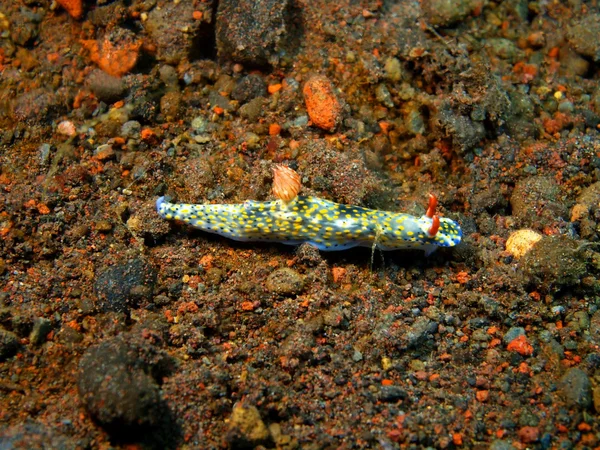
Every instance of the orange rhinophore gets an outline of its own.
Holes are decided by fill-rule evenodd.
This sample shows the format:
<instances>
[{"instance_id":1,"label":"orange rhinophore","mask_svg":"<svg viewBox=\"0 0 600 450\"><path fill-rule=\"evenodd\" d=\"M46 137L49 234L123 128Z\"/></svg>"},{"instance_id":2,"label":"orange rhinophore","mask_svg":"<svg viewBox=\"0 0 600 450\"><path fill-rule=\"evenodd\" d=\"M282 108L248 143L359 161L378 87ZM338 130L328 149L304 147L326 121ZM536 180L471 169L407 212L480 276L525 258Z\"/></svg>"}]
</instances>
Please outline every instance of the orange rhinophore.
<instances>
[{"instance_id":1,"label":"orange rhinophore","mask_svg":"<svg viewBox=\"0 0 600 450\"><path fill-rule=\"evenodd\" d=\"M429 201L428 208L426 214L427 217L432 218L434 217L437 205L437 198L434 194L430 194L429 197Z\"/></svg>"},{"instance_id":2,"label":"orange rhinophore","mask_svg":"<svg viewBox=\"0 0 600 450\"><path fill-rule=\"evenodd\" d=\"M440 226L440 220L438 215L434 215L432 219L432 224L428 231L428 235L431 237L435 237L439 230Z\"/></svg>"}]
</instances>

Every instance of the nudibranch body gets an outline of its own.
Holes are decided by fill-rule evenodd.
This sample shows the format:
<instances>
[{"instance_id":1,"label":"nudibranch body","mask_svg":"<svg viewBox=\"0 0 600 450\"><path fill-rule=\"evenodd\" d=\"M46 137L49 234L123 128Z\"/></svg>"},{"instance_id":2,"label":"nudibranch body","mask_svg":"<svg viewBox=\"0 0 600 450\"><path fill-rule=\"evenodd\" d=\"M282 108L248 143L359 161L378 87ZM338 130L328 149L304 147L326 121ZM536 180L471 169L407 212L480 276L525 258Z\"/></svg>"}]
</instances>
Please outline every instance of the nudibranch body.
<instances>
[{"instance_id":1,"label":"nudibranch body","mask_svg":"<svg viewBox=\"0 0 600 450\"><path fill-rule=\"evenodd\" d=\"M427 213L421 217L340 204L316 197L295 195L288 201L281 199L267 202L247 201L242 204L173 204L160 197L156 203L158 213L162 218L180 220L202 230L240 241L263 241L296 245L307 242L321 250L329 251L346 249L357 246L376 247L382 250L419 249L430 255L437 247L453 247L461 241L462 232L458 223L446 218L440 218L435 214L436 198L431 196Z\"/></svg>"}]
</instances>

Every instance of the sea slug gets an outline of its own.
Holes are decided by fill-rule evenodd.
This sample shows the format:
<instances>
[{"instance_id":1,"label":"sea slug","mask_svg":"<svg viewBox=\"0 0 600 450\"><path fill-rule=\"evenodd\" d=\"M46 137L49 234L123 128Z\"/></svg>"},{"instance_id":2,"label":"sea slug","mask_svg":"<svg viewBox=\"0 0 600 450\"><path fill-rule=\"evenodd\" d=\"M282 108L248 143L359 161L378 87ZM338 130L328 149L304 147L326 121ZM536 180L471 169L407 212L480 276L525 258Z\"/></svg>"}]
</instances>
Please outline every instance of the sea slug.
<instances>
[{"instance_id":1,"label":"sea slug","mask_svg":"<svg viewBox=\"0 0 600 450\"><path fill-rule=\"evenodd\" d=\"M242 204L182 204L170 203L161 196L156 203L158 214L165 219L180 220L202 230L240 241L263 241L296 245L306 242L324 251L342 250L358 246L377 248L382 250L415 249L423 250L427 256L440 247L453 247L461 241L462 231L458 223L447 218L440 218L435 212L438 200L431 194L426 214L420 217L404 214L345 205L312 196L299 196L300 185L299 177L293 170L283 166L275 166L274 191L278 200L265 202L248 200Z\"/></svg>"}]
</instances>

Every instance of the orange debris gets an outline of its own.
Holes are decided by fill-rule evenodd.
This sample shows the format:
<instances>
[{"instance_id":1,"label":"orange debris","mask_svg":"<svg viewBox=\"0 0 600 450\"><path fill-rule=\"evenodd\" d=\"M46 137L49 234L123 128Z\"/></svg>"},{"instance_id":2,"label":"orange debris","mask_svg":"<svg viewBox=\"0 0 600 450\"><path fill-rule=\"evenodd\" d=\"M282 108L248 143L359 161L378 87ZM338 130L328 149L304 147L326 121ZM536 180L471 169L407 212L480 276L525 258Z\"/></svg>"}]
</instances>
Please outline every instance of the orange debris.
<instances>
[{"instance_id":1,"label":"orange debris","mask_svg":"<svg viewBox=\"0 0 600 450\"><path fill-rule=\"evenodd\" d=\"M488 400L489 396L489 390L481 390L476 392L476 397L479 402L485 402Z\"/></svg>"},{"instance_id":2,"label":"orange debris","mask_svg":"<svg viewBox=\"0 0 600 450\"><path fill-rule=\"evenodd\" d=\"M462 446L463 444L463 439L461 434L459 433L453 433L452 436L452 440L454 445L458 446Z\"/></svg>"},{"instance_id":3,"label":"orange debris","mask_svg":"<svg viewBox=\"0 0 600 450\"><path fill-rule=\"evenodd\" d=\"M280 83L276 84L269 85L267 89L270 94L274 94L274 93L279 91L282 87L282 84Z\"/></svg>"},{"instance_id":4,"label":"orange debris","mask_svg":"<svg viewBox=\"0 0 600 450\"><path fill-rule=\"evenodd\" d=\"M209 269L213 267L214 256L210 255L205 255L200 259L199 264L205 269Z\"/></svg>"},{"instance_id":5,"label":"orange debris","mask_svg":"<svg viewBox=\"0 0 600 450\"><path fill-rule=\"evenodd\" d=\"M552 58L558 58L560 51L559 47L554 47L550 49L548 53L548 56Z\"/></svg>"},{"instance_id":6,"label":"orange debris","mask_svg":"<svg viewBox=\"0 0 600 450\"><path fill-rule=\"evenodd\" d=\"M347 271L345 268L341 267L333 267L332 270L332 274L334 283L338 284L343 278L346 275Z\"/></svg>"},{"instance_id":7,"label":"orange debris","mask_svg":"<svg viewBox=\"0 0 600 450\"><path fill-rule=\"evenodd\" d=\"M524 356L531 355L533 352L533 347L529 344L525 335L520 335L509 343L507 347L508 351L514 351Z\"/></svg>"},{"instance_id":8,"label":"orange debris","mask_svg":"<svg viewBox=\"0 0 600 450\"><path fill-rule=\"evenodd\" d=\"M577 429L580 431L591 431L592 429L592 428L588 423L582 422L578 424Z\"/></svg>"},{"instance_id":9,"label":"orange debris","mask_svg":"<svg viewBox=\"0 0 600 450\"><path fill-rule=\"evenodd\" d=\"M273 136L274 135L279 135L281 131L281 126L277 124L271 124L269 127L269 135Z\"/></svg>"},{"instance_id":10,"label":"orange debris","mask_svg":"<svg viewBox=\"0 0 600 450\"><path fill-rule=\"evenodd\" d=\"M326 76L317 75L309 79L304 86L303 91L304 98L308 114L313 124L318 127L328 131L332 132L341 121L342 115L342 107L334 91L333 85Z\"/></svg>"},{"instance_id":11,"label":"orange debris","mask_svg":"<svg viewBox=\"0 0 600 450\"><path fill-rule=\"evenodd\" d=\"M242 301L241 307L243 311L252 311L256 308L254 308L254 303L250 301L244 301L243 303Z\"/></svg>"},{"instance_id":12,"label":"orange debris","mask_svg":"<svg viewBox=\"0 0 600 450\"><path fill-rule=\"evenodd\" d=\"M468 282L470 278L467 272L464 271L460 271L456 276L457 281L461 284L464 284Z\"/></svg>"},{"instance_id":13,"label":"orange debris","mask_svg":"<svg viewBox=\"0 0 600 450\"><path fill-rule=\"evenodd\" d=\"M203 15L202 11L195 10L192 15L194 20L200 20L202 19Z\"/></svg>"},{"instance_id":14,"label":"orange debris","mask_svg":"<svg viewBox=\"0 0 600 450\"><path fill-rule=\"evenodd\" d=\"M379 124L379 126L382 132L386 135L389 133L390 127L391 124L389 122L385 121L380 121Z\"/></svg>"},{"instance_id":15,"label":"orange debris","mask_svg":"<svg viewBox=\"0 0 600 450\"><path fill-rule=\"evenodd\" d=\"M156 140L156 133L150 128L143 128L141 131L141 137L143 141L148 142L152 142Z\"/></svg>"},{"instance_id":16,"label":"orange debris","mask_svg":"<svg viewBox=\"0 0 600 450\"><path fill-rule=\"evenodd\" d=\"M70 16L76 19L81 17L83 13L83 7L82 0L57 0L57 2L62 8L66 10Z\"/></svg>"},{"instance_id":17,"label":"orange debris","mask_svg":"<svg viewBox=\"0 0 600 450\"><path fill-rule=\"evenodd\" d=\"M141 45L140 41L132 42L122 42L121 45L116 45L106 38L101 44L96 40L82 40L81 43L90 53L91 60L98 65L100 69L112 76L120 77L129 72L134 67L137 62Z\"/></svg>"}]
</instances>

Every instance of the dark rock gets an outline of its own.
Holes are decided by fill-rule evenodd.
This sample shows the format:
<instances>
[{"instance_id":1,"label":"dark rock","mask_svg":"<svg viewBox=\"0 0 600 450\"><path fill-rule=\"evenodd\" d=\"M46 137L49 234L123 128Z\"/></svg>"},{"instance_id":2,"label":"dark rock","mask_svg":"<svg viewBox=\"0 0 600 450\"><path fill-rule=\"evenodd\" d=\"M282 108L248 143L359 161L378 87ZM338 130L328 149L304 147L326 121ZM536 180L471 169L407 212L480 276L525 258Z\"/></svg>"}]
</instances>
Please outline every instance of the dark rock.
<instances>
[{"instance_id":1,"label":"dark rock","mask_svg":"<svg viewBox=\"0 0 600 450\"><path fill-rule=\"evenodd\" d=\"M592 316L590 320L590 337L593 342L600 342L600 310L597 310Z\"/></svg>"},{"instance_id":2,"label":"dark rock","mask_svg":"<svg viewBox=\"0 0 600 450\"><path fill-rule=\"evenodd\" d=\"M267 101L264 97L258 97L241 106L239 110L239 114L250 122L256 121L264 111L264 106Z\"/></svg>"},{"instance_id":3,"label":"dark rock","mask_svg":"<svg viewBox=\"0 0 600 450\"><path fill-rule=\"evenodd\" d=\"M157 50L157 58L171 65L177 65L182 60L188 58L192 49L194 42L194 36L198 33L202 22L198 21L193 18L194 6L193 2L182 1L184 2L166 2L162 4L160 8L154 8L148 15L148 19L144 25L145 30L156 46Z\"/></svg>"},{"instance_id":4,"label":"dark rock","mask_svg":"<svg viewBox=\"0 0 600 450\"><path fill-rule=\"evenodd\" d=\"M560 384L565 400L569 406L578 406L587 409L592 405L592 395L591 382L587 374L581 369L575 367L569 369L561 379Z\"/></svg>"},{"instance_id":5,"label":"dark rock","mask_svg":"<svg viewBox=\"0 0 600 450\"><path fill-rule=\"evenodd\" d=\"M62 103L60 97L55 93L43 88L39 88L18 96L15 101L13 109L13 114L14 118L20 121L37 122L42 122L57 115L57 114L66 110L66 104Z\"/></svg>"},{"instance_id":6,"label":"dark rock","mask_svg":"<svg viewBox=\"0 0 600 450\"><path fill-rule=\"evenodd\" d=\"M70 344L77 344L83 341L84 336L80 332L73 328L69 326L64 326L58 331L57 338L60 343L69 345Z\"/></svg>"},{"instance_id":7,"label":"dark rock","mask_svg":"<svg viewBox=\"0 0 600 450\"><path fill-rule=\"evenodd\" d=\"M11 450L24 449L33 450L56 449L60 450L78 448L82 446L78 443L76 439L60 434L56 427L27 420L23 423L20 423L10 427L4 428L0 434L0 449L5 450Z\"/></svg>"},{"instance_id":8,"label":"dark rock","mask_svg":"<svg viewBox=\"0 0 600 450\"><path fill-rule=\"evenodd\" d=\"M156 280L156 271L149 263L137 257L130 260L121 261L110 267L99 275L94 285L95 291L98 297L97 306L103 312L110 311L123 312L127 312L130 306L139 300L132 295L132 290L137 286L145 286L148 300L151 298ZM134 290L134 294L138 294L140 290Z\"/></svg>"},{"instance_id":9,"label":"dark rock","mask_svg":"<svg viewBox=\"0 0 600 450\"><path fill-rule=\"evenodd\" d=\"M470 319L468 323L469 323L470 328L475 329L477 329L487 327L491 324L488 318L484 317L475 317L477 318Z\"/></svg>"},{"instance_id":10,"label":"dark rock","mask_svg":"<svg viewBox=\"0 0 600 450\"><path fill-rule=\"evenodd\" d=\"M481 2L472 0L424 0L420 2L426 21L432 25L445 27L454 24L467 18L476 6L481 6Z\"/></svg>"},{"instance_id":11,"label":"dark rock","mask_svg":"<svg viewBox=\"0 0 600 450\"><path fill-rule=\"evenodd\" d=\"M516 446L515 448L510 441L506 440L494 440L490 445L489 450L516 450Z\"/></svg>"},{"instance_id":12,"label":"dark rock","mask_svg":"<svg viewBox=\"0 0 600 450\"><path fill-rule=\"evenodd\" d=\"M98 99L108 104L112 103L122 98L125 94L126 88L122 80L119 78L112 76L101 70L95 68L87 77L85 83Z\"/></svg>"},{"instance_id":13,"label":"dark rock","mask_svg":"<svg viewBox=\"0 0 600 450\"><path fill-rule=\"evenodd\" d=\"M566 207L558 198L559 192L559 188L556 182L551 177L543 176L533 176L519 181L515 186L510 201L512 208L512 213L521 225L531 227L537 230L540 230L547 226L552 224L561 218L566 218L568 213Z\"/></svg>"},{"instance_id":14,"label":"dark rock","mask_svg":"<svg viewBox=\"0 0 600 450\"><path fill-rule=\"evenodd\" d=\"M437 331L438 325L436 322L430 320L426 317L418 317L415 321L410 327L406 336L406 343L408 347L416 347L428 338L428 335L435 333Z\"/></svg>"},{"instance_id":15,"label":"dark rock","mask_svg":"<svg viewBox=\"0 0 600 450\"><path fill-rule=\"evenodd\" d=\"M266 284L266 288L271 292L283 295L292 295L299 294L304 289L304 281L302 276L296 271L290 268L280 268L271 273L267 279Z\"/></svg>"},{"instance_id":16,"label":"dark rock","mask_svg":"<svg viewBox=\"0 0 600 450\"><path fill-rule=\"evenodd\" d=\"M117 23L127 20L127 10L122 2L117 1L107 4L97 4L96 7L90 10L86 17L96 28L106 28Z\"/></svg>"},{"instance_id":17,"label":"dark rock","mask_svg":"<svg viewBox=\"0 0 600 450\"><path fill-rule=\"evenodd\" d=\"M215 179L212 166L205 157L192 157L187 160L185 165L177 168L177 172L181 180L182 185L187 191L192 192L196 191L205 192L209 189L214 187L215 183Z\"/></svg>"},{"instance_id":18,"label":"dark rock","mask_svg":"<svg viewBox=\"0 0 600 450\"><path fill-rule=\"evenodd\" d=\"M17 336L13 333L4 329L0 328L0 361L3 361L12 356L16 353L18 347L19 341Z\"/></svg>"},{"instance_id":19,"label":"dark rock","mask_svg":"<svg viewBox=\"0 0 600 450\"><path fill-rule=\"evenodd\" d=\"M525 329L522 327L512 327L504 334L503 339L504 344L508 345L512 341L520 336L525 335Z\"/></svg>"},{"instance_id":20,"label":"dark rock","mask_svg":"<svg viewBox=\"0 0 600 450\"><path fill-rule=\"evenodd\" d=\"M166 408L161 399L159 381L168 373L170 361L166 354L148 343L138 344L120 335L88 349L80 361L78 377L79 394L86 409L95 419L110 432L118 433L128 429L132 430L138 427L154 426L159 423Z\"/></svg>"},{"instance_id":21,"label":"dark rock","mask_svg":"<svg viewBox=\"0 0 600 450\"><path fill-rule=\"evenodd\" d=\"M600 61L600 14L588 14L569 27L567 31L567 38L569 43L575 51L585 56L589 57L594 61Z\"/></svg>"},{"instance_id":22,"label":"dark rock","mask_svg":"<svg viewBox=\"0 0 600 450\"><path fill-rule=\"evenodd\" d=\"M444 102L438 110L435 117L437 121L447 134L452 137L453 146L462 152L465 152L477 146L485 136L485 128L482 123L473 121L468 117L460 114L452 110L449 103Z\"/></svg>"},{"instance_id":23,"label":"dark rock","mask_svg":"<svg viewBox=\"0 0 600 450\"><path fill-rule=\"evenodd\" d=\"M39 23L41 20L32 10L25 8L21 8L20 11L11 15L10 20L11 24L10 29L10 37L14 43L20 46L24 46L31 45L33 42L39 35Z\"/></svg>"},{"instance_id":24,"label":"dark rock","mask_svg":"<svg viewBox=\"0 0 600 450\"><path fill-rule=\"evenodd\" d=\"M330 309L324 312L322 316L324 324L333 327L346 327L348 323L343 310L340 306L335 306Z\"/></svg>"},{"instance_id":25,"label":"dark rock","mask_svg":"<svg viewBox=\"0 0 600 450\"><path fill-rule=\"evenodd\" d=\"M267 93L266 84L261 76L255 74L251 74L241 79L233 90L231 95L233 99L237 100L243 103L245 103L257 97L265 97Z\"/></svg>"},{"instance_id":26,"label":"dark rock","mask_svg":"<svg viewBox=\"0 0 600 450\"><path fill-rule=\"evenodd\" d=\"M400 387L396 385L388 385L386 386L382 386L379 392L378 396L380 401L387 402L396 402L400 400L404 400L408 398L408 395L406 391Z\"/></svg>"},{"instance_id":27,"label":"dark rock","mask_svg":"<svg viewBox=\"0 0 600 450\"><path fill-rule=\"evenodd\" d=\"M175 120L178 116L181 108L182 96L180 92L176 91L169 91L162 96L160 100L160 111L165 117L166 121L171 121Z\"/></svg>"},{"instance_id":28,"label":"dark rock","mask_svg":"<svg viewBox=\"0 0 600 450\"><path fill-rule=\"evenodd\" d=\"M587 266L584 253L579 250L580 243L565 236L542 237L543 238L533 246L531 250L525 254L520 263L524 275L529 283L544 291L558 290L562 288L579 285L581 280L582 274L586 273Z\"/></svg>"},{"instance_id":29,"label":"dark rock","mask_svg":"<svg viewBox=\"0 0 600 450\"><path fill-rule=\"evenodd\" d=\"M304 243L297 247L295 254L298 258L299 262L306 265L310 267L314 267L324 262L321 254L318 249L314 246L308 243Z\"/></svg>"},{"instance_id":30,"label":"dark rock","mask_svg":"<svg viewBox=\"0 0 600 450\"><path fill-rule=\"evenodd\" d=\"M256 66L276 63L283 43L288 33L288 24L290 20L290 0L268 0L257 2L250 0L221 0L218 6L216 28L216 36L217 48L219 57Z\"/></svg>"}]
</instances>

